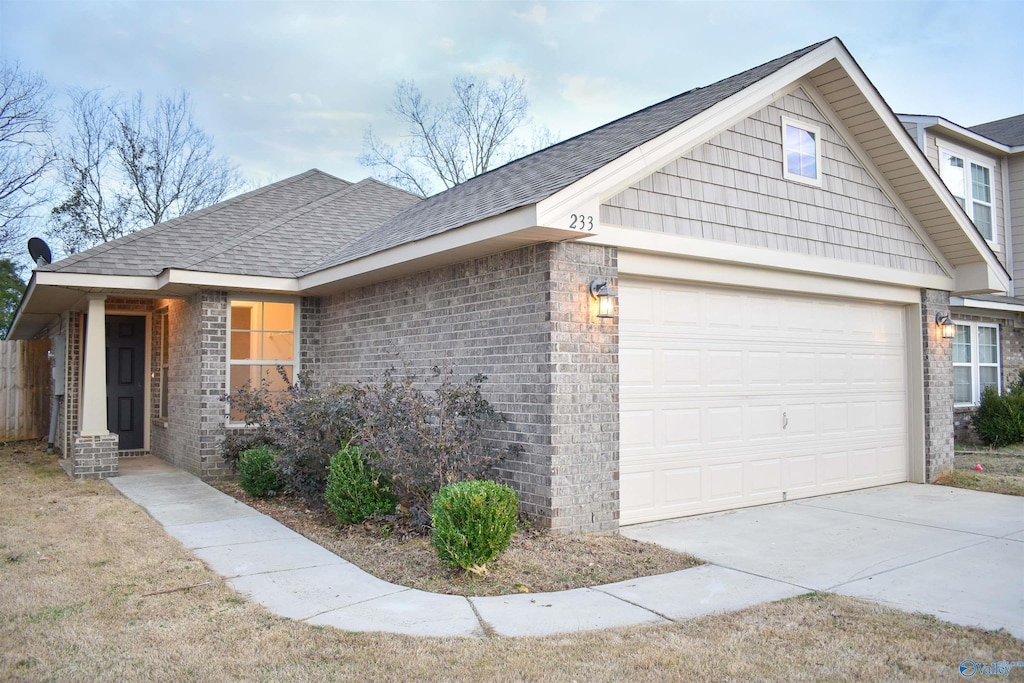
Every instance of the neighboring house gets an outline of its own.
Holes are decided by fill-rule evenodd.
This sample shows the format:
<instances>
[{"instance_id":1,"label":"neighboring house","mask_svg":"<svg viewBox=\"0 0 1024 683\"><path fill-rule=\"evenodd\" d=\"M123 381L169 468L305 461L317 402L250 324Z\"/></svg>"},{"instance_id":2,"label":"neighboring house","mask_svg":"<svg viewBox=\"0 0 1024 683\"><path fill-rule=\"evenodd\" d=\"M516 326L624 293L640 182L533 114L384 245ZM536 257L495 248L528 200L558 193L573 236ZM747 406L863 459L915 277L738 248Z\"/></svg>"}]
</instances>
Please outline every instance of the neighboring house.
<instances>
[{"instance_id":1,"label":"neighboring house","mask_svg":"<svg viewBox=\"0 0 1024 683\"><path fill-rule=\"evenodd\" d=\"M609 531L625 524L792 499L903 481L925 482L952 463L952 340L943 339L935 317L948 313L950 292L959 298L1008 290L1009 274L841 42L832 38L708 86L695 89L503 166L424 201L372 180L352 184L313 170L35 270L13 327L13 337L54 336L66 379L59 438L75 476L114 476L118 453L152 453L210 480L228 475L218 444L232 420L221 397L247 380L263 377L274 384L277 364L333 383L365 380L394 364L424 373L437 363L451 363L461 375L487 374L486 395L509 419L504 439L522 445L521 455L504 463L500 475L520 492L524 512L556 530ZM602 317L595 290L604 282L617 299L612 317Z\"/></svg>"},{"instance_id":2,"label":"neighboring house","mask_svg":"<svg viewBox=\"0 0 1024 683\"><path fill-rule=\"evenodd\" d=\"M1017 379L1024 364L1024 289L1018 284L1024 281L1024 114L967 128L937 116L902 115L898 116L954 197L985 238L1013 279L1006 293L953 296L951 300L951 315L956 323L956 336L954 340L954 422L957 439L971 440L971 417L983 391L988 387L1001 392Z\"/></svg>"}]
</instances>

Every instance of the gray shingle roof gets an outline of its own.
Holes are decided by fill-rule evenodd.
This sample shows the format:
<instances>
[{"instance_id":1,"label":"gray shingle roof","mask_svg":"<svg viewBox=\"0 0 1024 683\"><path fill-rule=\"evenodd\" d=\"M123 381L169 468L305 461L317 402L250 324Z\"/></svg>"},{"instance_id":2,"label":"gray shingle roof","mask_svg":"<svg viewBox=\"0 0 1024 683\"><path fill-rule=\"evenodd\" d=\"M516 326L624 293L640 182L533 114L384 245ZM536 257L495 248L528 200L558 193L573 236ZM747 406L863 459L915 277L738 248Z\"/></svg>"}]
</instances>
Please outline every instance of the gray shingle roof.
<instances>
[{"instance_id":1,"label":"gray shingle roof","mask_svg":"<svg viewBox=\"0 0 1024 683\"><path fill-rule=\"evenodd\" d=\"M802 57L829 41L822 41L711 85L686 92L593 130L511 162L431 197L395 216L319 263L310 272L345 263L383 250L428 237L541 201L632 150L666 132Z\"/></svg>"},{"instance_id":2,"label":"gray shingle roof","mask_svg":"<svg viewBox=\"0 0 1024 683\"><path fill-rule=\"evenodd\" d=\"M312 263L357 237L363 232L420 200L416 196L371 179L354 184L315 169L87 250L43 268L51 271L119 275L155 275L167 268L236 274L293 277Z\"/></svg>"},{"instance_id":3,"label":"gray shingle roof","mask_svg":"<svg viewBox=\"0 0 1024 683\"><path fill-rule=\"evenodd\" d=\"M1010 146L1024 145L1024 114L1014 116L974 126L969 129L974 132L1001 143Z\"/></svg>"},{"instance_id":4,"label":"gray shingle roof","mask_svg":"<svg viewBox=\"0 0 1024 683\"><path fill-rule=\"evenodd\" d=\"M118 275L156 275L168 268L206 272L291 277L314 272L447 231L541 201L614 160L772 74L829 41L822 41L711 85L694 89L485 173L426 200L371 179L352 184L315 169L178 218L139 231L42 268L47 271Z\"/></svg>"}]
</instances>

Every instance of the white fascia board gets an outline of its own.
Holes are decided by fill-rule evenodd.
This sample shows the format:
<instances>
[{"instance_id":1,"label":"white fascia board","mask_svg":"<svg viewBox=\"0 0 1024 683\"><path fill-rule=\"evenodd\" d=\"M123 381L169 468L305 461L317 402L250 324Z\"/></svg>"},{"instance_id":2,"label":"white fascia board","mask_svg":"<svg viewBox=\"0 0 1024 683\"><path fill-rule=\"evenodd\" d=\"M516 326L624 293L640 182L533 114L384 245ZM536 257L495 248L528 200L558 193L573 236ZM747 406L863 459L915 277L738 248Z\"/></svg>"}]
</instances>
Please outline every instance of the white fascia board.
<instances>
[{"instance_id":1,"label":"white fascia board","mask_svg":"<svg viewBox=\"0 0 1024 683\"><path fill-rule=\"evenodd\" d=\"M601 202L686 153L695 146L704 142L784 95L802 77L830 60L846 54L835 38L822 46L659 136L632 150L539 203L537 210L538 225L565 228L569 227L572 213L598 217Z\"/></svg>"},{"instance_id":2,"label":"white fascia board","mask_svg":"<svg viewBox=\"0 0 1024 683\"><path fill-rule=\"evenodd\" d=\"M927 159L924 152L916 145L898 119L853 58L841 45L837 44L836 49L842 53L836 58L846 71L848 75L871 105L875 112L890 130L897 142L917 168L922 177L931 187L938 201L951 215L979 255L992 269L1003 272L1004 278L1008 283L1009 276L987 242L967 216L963 208L953 197Z\"/></svg>"},{"instance_id":3,"label":"white fascia board","mask_svg":"<svg viewBox=\"0 0 1024 683\"><path fill-rule=\"evenodd\" d=\"M345 263L301 276L298 281L300 292L341 282L345 280L462 248L529 230L537 227L536 214L537 205L528 205L502 214L419 240L407 243ZM548 230L538 233L536 241L555 241L580 238L581 233L573 230Z\"/></svg>"},{"instance_id":4,"label":"white fascia board","mask_svg":"<svg viewBox=\"0 0 1024 683\"><path fill-rule=\"evenodd\" d=\"M985 262L976 262L957 266L954 273L954 285L950 290L959 295L964 295L988 293L1006 293L1009 289L1009 279L1002 267L997 270Z\"/></svg>"},{"instance_id":5,"label":"white fascia board","mask_svg":"<svg viewBox=\"0 0 1024 683\"><path fill-rule=\"evenodd\" d=\"M38 284L42 285L64 287L76 289L100 289L154 291L159 288L158 277L150 276L129 276L79 273L56 271L37 271L36 275Z\"/></svg>"},{"instance_id":6,"label":"white fascia board","mask_svg":"<svg viewBox=\"0 0 1024 683\"><path fill-rule=\"evenodd\" d=\"M816 275L905 287L952 290L954 279L944 274L930 274L890 269L885 267L804 254L797 254L764 248L705 239L601 225L597 234L583 238L579 242L618 247L623 250L702 260L753 266L758 268Z\"/></svg>"},{"instance_id":7,"label":"white fascia board","mask_svg":"<svg viewBox=\"0 0 1024 683\"><path fill-rule=\"evenodd\" d=\"M294 293L298 292L298 279L293 277L279 277L216 273L175 269L167 269L158 276L161 288L167 285L186 285L199 288Z\"/></svg>"},{"instance_id":8,"label":"white fascia board","mask_svg":"<svg viewBox=\"0 0 1024 683\"><path fill-rule=\"evenodd\" d=\"M962 138L977 146L982 147L991 152L995 152L1001 154L1007 154L1012 152L1014 148L976 133L955 123L941 117L934 117L934 122L927 128L934 129L938 129L955 137Z\"/></svg>"},{"instance_id":9,"label":"white fascia board","mask_svg":"<svg viewBox=\"0 0 1024 683\"><path fill-rule=\"evenodd\" d=\"M133 291L158 293L168 285L184 285L208 289L250 290L294 293L298 291L296 278L288 278L200 272L175 269L168 269L155 276L132 276L43 271L37 273L37 280L40 285L45 285L87 290L112 290L120 292Z\"/></svg>"},{"instance_id":10,"label":"white fascia board","mask_svg":"<svg viewBox=\"0 0 1024 683\"><path fill-rule=\"evenodd\" d=\"M1020 304L1014 304L973 299L969 297L964 297L950 296L950 307L960 307L1018 312L1024 312L1024 303Z\"/></svg>"}]
</instances>

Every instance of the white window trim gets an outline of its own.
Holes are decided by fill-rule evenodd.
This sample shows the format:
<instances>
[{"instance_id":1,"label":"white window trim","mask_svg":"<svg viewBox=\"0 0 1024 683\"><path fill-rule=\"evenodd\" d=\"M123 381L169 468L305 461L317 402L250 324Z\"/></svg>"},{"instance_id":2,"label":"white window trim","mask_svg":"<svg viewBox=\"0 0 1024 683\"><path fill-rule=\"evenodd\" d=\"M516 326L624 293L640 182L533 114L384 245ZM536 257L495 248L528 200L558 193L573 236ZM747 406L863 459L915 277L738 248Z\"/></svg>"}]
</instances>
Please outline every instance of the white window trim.
<instances>
[{"instance_id":1,"label":"white window trim","mask_svg":"<svg viewBox=\"0 0 1024 683\"><path fill-rule=\"evenodd\" d=\"M229 297L227 304L227 320L226 361L223 374L225 395L231 395L230 381L231 369L232 365L264 365L263 361L232 361L231 357L232 305L235 301L250 301L285 303L291 303L294 307L293 360L291 364L293 385L298 382L298 376L301 369L300 348L300 339L301 301L293 297L272 295L247 295L241 293ZM225 425L230 428L244 428L247 424L242 421L232 421L230 407L226 406L224 415ZM282 362L278 365L287 365Z\"/></svg>"},{"instance_id":2,"label":"white window trim","mask_svg":"<svg viewBox=\"0 0 1024 683\"><path fill-rule=\"evenodd\" d=\"M968 407L980 405L981 390L980 371L981 367L993 367L992 363L980 363L979 328L992 328L996 330L996 361L997 393L1002 394L1001 330L999 324L961 321L953 321L956 325L970 328L971 358L970 363L961 363L953 362L953 367L971 367L971 384L972 400L968 402L954 402L954 407Z\"/></svg>"},{"instance_id":3,"label":"white window trim","mask_svg":"<svg viewBox=\"0 0 1024 683\"><path fill-rule=\"evenodd\" d=\"M782 148L782 169L784 179L815 186L821 186L823 173L822 166L822 144L821 129L819 125L791 118L782 115L780 127ZM815 142L815 162L816 176L813 178L793 173L788 170L786 140L786 129L787 125L813 134Z\"/></svg>"},{"instance_id":4,"label":"white window trim","mask_svg":"<svg viewBox=\"0 0 1024 683\"><path fill-rule=\"evenodd\" d=\"M941 178L944 158L950 156L960 159L964 162L963 172L964 176L964 193L965 211L970 219L974 222L974 202L986 204L991 208L992 224L992 238L985 238L994 251L999 251L1000 240L999 225L995 203L996 189L996 169L994 163L972 155L963 149L940 144L938 148L939 162L939 174ZM970 170L971 164L988 169L989 173L991 201L987 203L973 198L973 184Z\"/></svg>"}]
</instances>

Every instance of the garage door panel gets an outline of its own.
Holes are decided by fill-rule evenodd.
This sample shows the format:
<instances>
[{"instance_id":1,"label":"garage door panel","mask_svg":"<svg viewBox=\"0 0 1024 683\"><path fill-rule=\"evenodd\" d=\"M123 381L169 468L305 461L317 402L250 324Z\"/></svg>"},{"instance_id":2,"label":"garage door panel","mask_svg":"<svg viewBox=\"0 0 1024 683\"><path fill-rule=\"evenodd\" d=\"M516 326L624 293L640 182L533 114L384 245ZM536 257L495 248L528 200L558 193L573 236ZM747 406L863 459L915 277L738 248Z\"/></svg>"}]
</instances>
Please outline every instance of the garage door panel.
<instances>
[{"instance_id":1,"label":"garage door panel","mask_svg":"<svg viewBox=\"0 0 1024 683\"><path fill-rule=\"evenodd\" d=\"M697 467L687 467L683 468L669 468L663 472L662 477L664 484L664 506L676 508L683 506L696 506L701 502L702 484L701 469Z\"/></svg>"},{"instance_id":2,"label":"garage door panel","mask_svg":"<svg viewBox=\"0 0 1024 683\"><path fill-rule=\"evenodd\" d=\"M661 312L661 320L666 327L695 326L699 324L700 320L699 310L700 304L699 296L696 292L686 291L663 291L659 300L660 305L655 310Z\"/></svg>"},{"instance_id":3,"label":"garage door panel","mask_svg":"<svg viewBox=\"0 0 1024 683\"><path fill-rule=\"evenodd\" d=\"M620 369L620 384L621 388L632 387L654 387L655 350L647 348L620 349L619 361Z\"/></svg>"},{"instance_id":4,"label":"garage door panel","mask_svg":"<svg viewBox=\"0 0 1024 683\"><path fill-rule=\"evenodd\" d=\"M620 361L622 522L632 523L907 480L907 430L906 367L902 307L622 278L621 282ZM628 309L639 305L639 314Z\"/></svg>"},{"instance_id":5,"label":"garage door panel","mask_svg":"<svg viewBox=\"0 0 1024 683\"><path fill-rule=\"evenodd\" d=\"M662 386L666 388L681 387L690 387L701 386L701 354L699 350L693 349L661 349L659 355L660 365L664 370Z\"/></svg>"},{"instance_id":6,"label":"garage door panel","mask_svg":"<svg viewBox=\"0 0 1024 683\"><path fill-rule=\"evenodd\" d=\"M747 495L757 497L766 494L775 494L782 489L782 462L780 458L755 460L746 464Z\"/></svg>"},{"instance_id":7,"label":"garage door panel","mask_svg":"<svg viewBox=\"0 0 1024 683\"><path fill-rule=\"evenodd\" d=\"M665 436L663 444L670 447L697 444L702 443L701 411L695 407L687 409L663 409L660 413L664 416Z\"/></svg>"}]
</instances>

